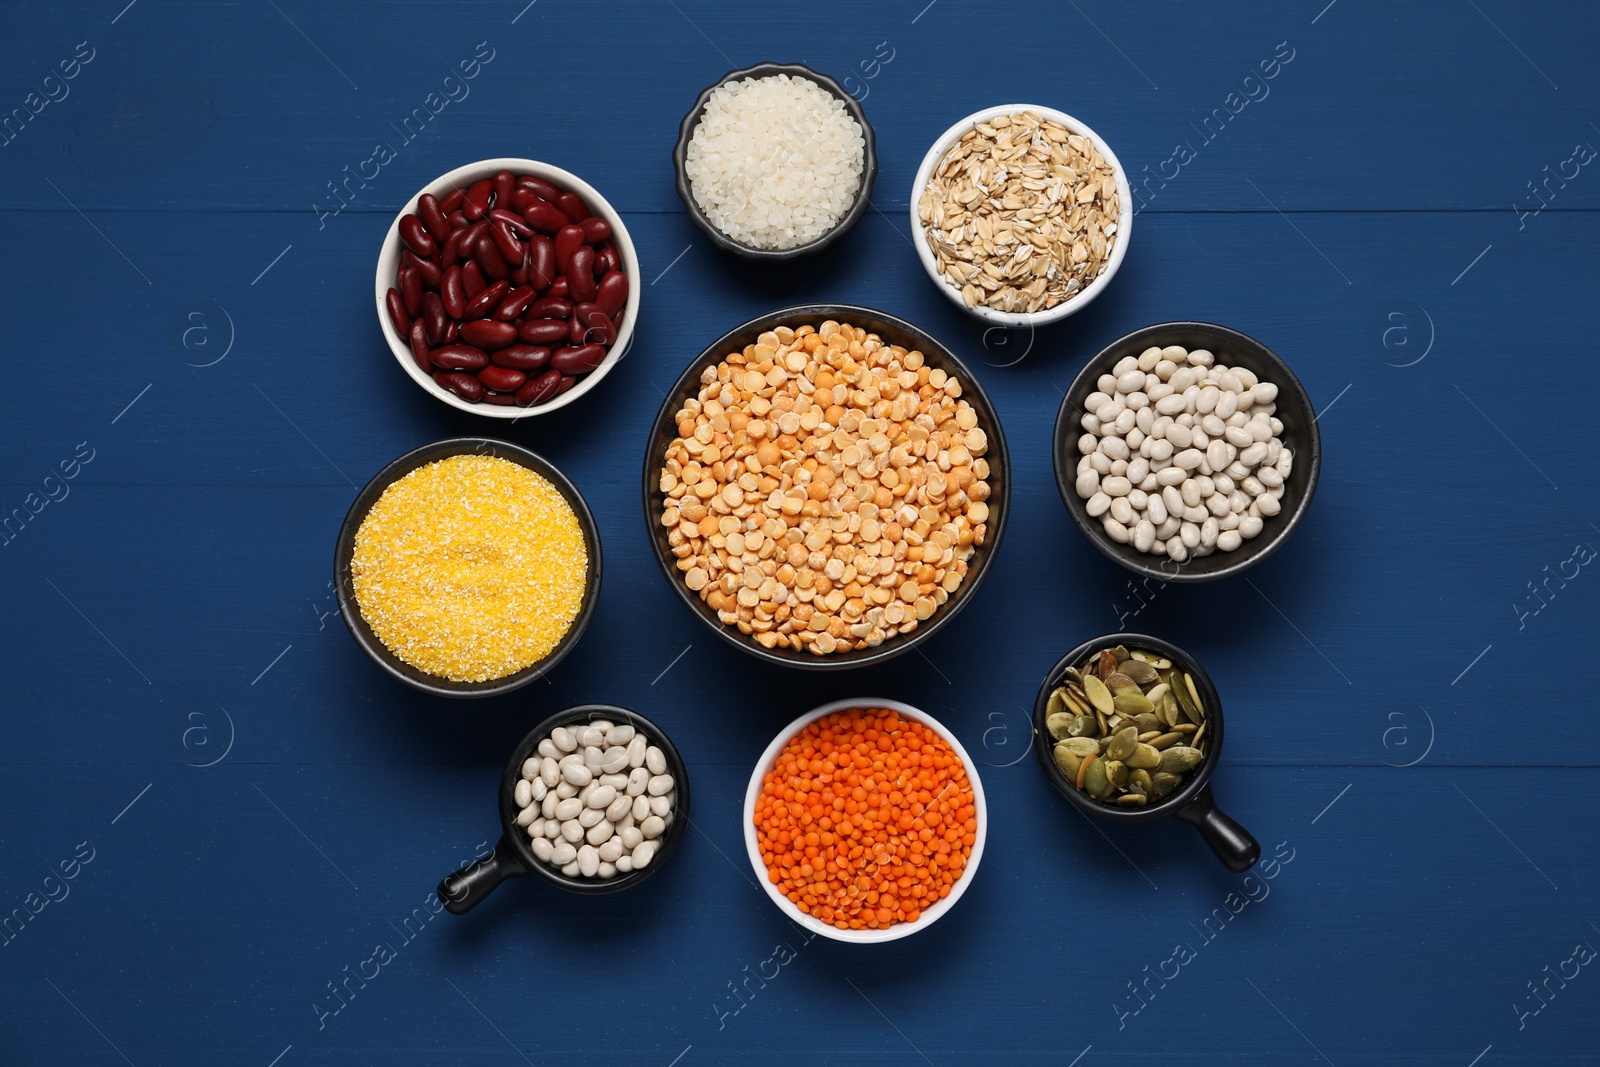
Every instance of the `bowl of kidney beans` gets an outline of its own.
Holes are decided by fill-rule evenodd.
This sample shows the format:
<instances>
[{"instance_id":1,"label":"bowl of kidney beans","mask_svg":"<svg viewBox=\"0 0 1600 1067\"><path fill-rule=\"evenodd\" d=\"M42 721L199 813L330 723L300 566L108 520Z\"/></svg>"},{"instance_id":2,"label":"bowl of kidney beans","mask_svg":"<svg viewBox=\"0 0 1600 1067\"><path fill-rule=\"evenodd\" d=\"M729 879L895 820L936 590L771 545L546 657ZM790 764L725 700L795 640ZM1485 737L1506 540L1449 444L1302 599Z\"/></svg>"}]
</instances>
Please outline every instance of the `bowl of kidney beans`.
<instances>
[{"instance_id":1,"label":"bowl of kidney beans","mask_svg":"<svg viewBox=\"0 0 1600 1067\"><path fill-rule=\"evenodd\" d=\"M616 210L587 183L561 168L529 159L498 158L461 166L431 183L407 204L389 229L377 264L376 291L379 320L396 359L418 385L455 408L491 417L517 418L562 408L593 388L625 354L632 340L639 304L639 265L632 241Z\"/></svg>"}]
</instances>

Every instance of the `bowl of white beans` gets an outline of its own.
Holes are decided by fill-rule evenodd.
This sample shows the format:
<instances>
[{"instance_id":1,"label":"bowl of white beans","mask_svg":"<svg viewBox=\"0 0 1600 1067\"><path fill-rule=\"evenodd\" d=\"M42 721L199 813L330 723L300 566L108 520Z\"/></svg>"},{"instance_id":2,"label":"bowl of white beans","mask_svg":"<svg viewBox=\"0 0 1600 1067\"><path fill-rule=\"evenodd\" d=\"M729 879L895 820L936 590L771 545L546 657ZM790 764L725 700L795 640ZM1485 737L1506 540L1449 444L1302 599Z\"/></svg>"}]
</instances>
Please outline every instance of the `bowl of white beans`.
<instances>
[{"instance_id":1,"label":"bowl of white beans","mask_svg":"<svg viewBox=\"0 0 1600 1067\"><path fill-rule=\"evenodd\" d=\"M1243 572L1279 549L1300 523L1314 495L1320 470L1321 441L1309 395L1285 362L1266 345L1238 331L1210 323L1185 321L1154 324L1119 338L1086 363L1066 393L1056 422L1053 451L1058 488L1074 523L1100 552L1135 573L1171 582L1204 582Z\"/></svg>"},{"instance_id":2,"label":"bowl of white beans","mask_svg":"<svg viewBox=\"0 0 1600 1067\"><path fill-rule=\"evenodd\" d=\"M612 893L638 884L661 867L676 849L687 829L690 797L686 767L680 753L659 727L640 715L614 705L588 704L559 711L532 729L513 750L499 784L498 802L503 834L491 854L441 880L437 892L447 911L460 915L476 906L506 879L532 873L565 890L582 894Z\"/></svg>"}]
</instances>

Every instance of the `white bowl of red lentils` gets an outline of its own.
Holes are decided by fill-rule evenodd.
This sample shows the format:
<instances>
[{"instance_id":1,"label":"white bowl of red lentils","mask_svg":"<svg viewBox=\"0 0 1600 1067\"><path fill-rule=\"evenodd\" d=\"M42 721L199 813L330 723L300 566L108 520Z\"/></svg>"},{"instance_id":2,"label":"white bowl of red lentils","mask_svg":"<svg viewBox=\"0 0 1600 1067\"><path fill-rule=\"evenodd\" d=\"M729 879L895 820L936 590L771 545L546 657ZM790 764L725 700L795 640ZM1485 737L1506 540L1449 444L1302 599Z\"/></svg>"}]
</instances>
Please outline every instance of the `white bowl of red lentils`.
<instances>
[{"instance_id":1,"label":"white bowl of red lentils","mask_svg":"<svg viewBox=\"0 0 1600 1067\"><path fill-rule=\"evenodd\" d=\"M807 712L780 731L755 764L743 805L744 838L750 862L765 891L789 920L811 932L842 942L875 943L899 939L926 929L949 912L971 884L983 854L987 831L986 799L973 761L954 734L927 713L897 700L860 698L835 701Z\"/></svg>"},{"instance_id":2,"label":"white bowl of red lentils","mask_svg":"<svg viewBox=\"0 0 1600 1067\"><path fill-rule=\"evenodd\" d=\"M515 419L560 410L593 389L626 354L633 340L640 297L640 268L633 242L618 212L599 192L576 175L552 164L521 158L495 158L468 164L440 176L408 201L388 229L376 267L375 294L379 322L397 363L420 388L454 408L487 417Z\"/></svg>"}]
</instances>

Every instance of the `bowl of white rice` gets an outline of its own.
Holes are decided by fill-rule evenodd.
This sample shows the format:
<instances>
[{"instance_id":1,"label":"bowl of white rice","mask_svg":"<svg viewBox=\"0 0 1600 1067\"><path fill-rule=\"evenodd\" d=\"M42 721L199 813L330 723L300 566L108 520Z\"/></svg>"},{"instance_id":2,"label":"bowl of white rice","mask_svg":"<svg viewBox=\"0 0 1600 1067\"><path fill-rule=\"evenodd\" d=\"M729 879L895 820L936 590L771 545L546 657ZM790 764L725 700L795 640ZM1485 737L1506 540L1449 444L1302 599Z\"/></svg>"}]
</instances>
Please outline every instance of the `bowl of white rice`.
<instances>
[{"instance_id":1,"label":"bowl of white rice","mask_svg":"<svg viewBox=\"0 0 1600 1067\"><path fill-rule=\"evenodd\" d=\"M765 63L731 72L701 93L683 121L674 151L677 190L691 218L719 247L748 259L786 260L821 251L851 229L867 209L877 168L874 134L861 107L834 79L798 64Z\"/></svg>"}]
</instances>

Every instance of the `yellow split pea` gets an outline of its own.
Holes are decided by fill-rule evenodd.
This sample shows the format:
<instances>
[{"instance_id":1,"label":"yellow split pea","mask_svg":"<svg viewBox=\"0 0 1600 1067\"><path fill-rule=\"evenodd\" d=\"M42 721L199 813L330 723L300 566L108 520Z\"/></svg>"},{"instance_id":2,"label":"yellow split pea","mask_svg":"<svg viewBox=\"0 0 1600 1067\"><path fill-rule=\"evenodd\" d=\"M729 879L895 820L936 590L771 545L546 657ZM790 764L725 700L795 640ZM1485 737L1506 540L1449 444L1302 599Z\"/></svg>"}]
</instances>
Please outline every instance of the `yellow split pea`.
<instances>
[{"instance_id":1,"label":"yellow split pea","mask_svg":"<svg viewBox=\"0 0 1600 1067\"><path fill-rule=\"evenodd\" d=\"M545 658L569 630L581 606L587 578L587 546L573 507L547 479L522 465L492 456L458 455L423 466L392 483L368 512L356 535L352 566L355 596L362 615L382 643L401 660L425 673L454 681L481 682L509 676Z\"/></svg>"}]
</instances>

